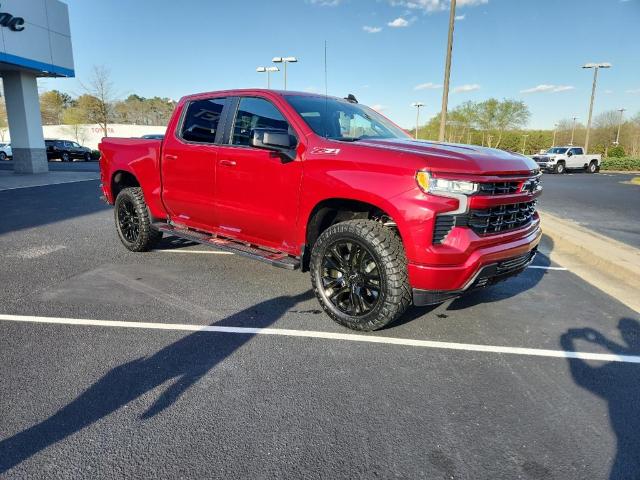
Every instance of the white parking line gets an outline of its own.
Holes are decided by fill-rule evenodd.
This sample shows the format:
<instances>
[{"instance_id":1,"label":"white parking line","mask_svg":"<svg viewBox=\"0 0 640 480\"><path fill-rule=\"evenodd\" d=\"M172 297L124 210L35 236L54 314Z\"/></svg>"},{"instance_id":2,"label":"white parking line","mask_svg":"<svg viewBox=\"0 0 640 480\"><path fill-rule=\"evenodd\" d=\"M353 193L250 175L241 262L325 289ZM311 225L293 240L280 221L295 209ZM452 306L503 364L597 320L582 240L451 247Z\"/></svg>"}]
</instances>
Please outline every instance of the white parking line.
<instances>
[{"instance_id":1,"label":"white parking line","mask_svg":"<svg viewBox=\"0 0 640 480\"><path fill-rule=\"evenodd\" d=\"M537 269L554 270L563 271L567 271L568 269L563 267L559 267L539 266L535 266L531 265L527 268Z\"/></svg>"},{"instance_id":2,"label":"white parking line","mask_svg":"<svg viewBox=\"0 0 640 480\"><path fill-rule=\"evenodd\" d=\"M95 178L72 180L55 181L47 183L30 185L23 185L15 187L10 187L0 186L0 191L8 191L22 189L34 188L47 186L67 184L74 183L78 183L98 180L100 176L96 176Z\"/></svg>"},{"instance_id":3,"label":"white parking line","mask_svg":"<svg viewBox=\"0 0 640 480\"><path fill-rule=\"evenodd\" d=\"M174 249L159 249L154 251L165 253L171 253L194 254L207 254L228 255L234 255L234 253L232 252L214 250L206 251L196 250Z\"/></svg>"},{"instance_id":4,"label":"white parking line","mask_svg":"<svg viewBox=\"0 0 640 480\"><path fill-rule=\"evenodd\" d=\"M626 363L640 363L640 356L608 354L529 348L485 345L444 342L368 335L270 328L231 327L227 326L158 323L62 318L12 315L0 314L0 321L4 321L85 326L110 327L182 331L202 331L219 333L253 335L271 335L347 341L369 343L375 343L441 349L546 357L569 358L588 360L621 362Z\"/></svg>"}]
</instances>

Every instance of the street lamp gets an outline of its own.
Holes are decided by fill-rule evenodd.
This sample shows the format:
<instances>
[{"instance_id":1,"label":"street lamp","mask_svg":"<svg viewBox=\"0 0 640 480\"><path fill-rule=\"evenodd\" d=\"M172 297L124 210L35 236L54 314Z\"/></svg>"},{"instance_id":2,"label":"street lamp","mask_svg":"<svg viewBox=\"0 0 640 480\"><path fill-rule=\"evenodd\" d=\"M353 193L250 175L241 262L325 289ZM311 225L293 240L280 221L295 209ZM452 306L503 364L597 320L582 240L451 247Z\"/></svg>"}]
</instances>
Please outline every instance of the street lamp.
<instances>
[{"instance_id":1,"label":"street lamp","mask_svg":"<svg viewBox=\"0 0 640 480\"><path fill-rule=\"evenodd\" d=\"M597 79L598 71L601 68L609 68L613 65L606 63L588 63L582 66L582 68L587 69L592 68L594 69L594 73L590 103L588 119L586 133L584 149L584 153L587 154L589 147L589 139L592 116L593 106L594 102Z\"/></svg>"},{"instance_id":2,"label":"street lamp","mask_svg":"<svg viewBox=\"0 0 640 480\"><path fill-rule=\"evenodd\" d=\"M441 114L439 134L439 141L442 142L445 140L447 112L449 85L451 64L451 59L453 43L453 38L455 19L456 0L451 0L450 5L450 12L448 36L447 50L445 68Z\"/></svg>"},{"instance_id":3,"label":"street lamp","mask_svg":"<svg viewBox=\"0 0 640 480\"><path fill-rule=\"evenodd\" d=\"M523 147L522 152L523 156L525 154L526 144L527 137L529 136L528 134L524 134L523 137Z\"/></svg>"},{"instance_id":4,"label":"street lamp","mask_svg":"<svg viewBox=\"0 0 640 480\"><path fill-rule=\"evenodd\" d=\"M270 76L271 72L275 72L279 71L279 68L275 66L270 66L272 67L258 67L256 68L256 72L263 73L267 72L267 77L268 89L270 89Z\"/></svg>"},{"instance_id":5,"label":"street lamp","mask_svg":"<svg viewBox=\"0 0 640 480\"><path fill-rule=\"evenodd\" d=\"M411 104L411 106L416 107L417 111L416 116L416 125L415 138L417 141L418 137L419 121L420 108L425 106L423 103L419 102L415 102Z\"/></svg>"},{"instance_id":6,"label":"street lamp","mask_svg":"<svg viewBox=\"0 0 640 480\"><path fill-rule=\"evenodd\" d=\"M616 139L615 144L616 146L619 145L619 141L621 126L623 122L623 114L626 109L622 108L618 109L618 110L620 113L620 118L618 126Z\"/></svg>"},{"instance_id":7,"label":"street lamp","mask_svg":"<svg viewBox=\"0 0 640 480\"><path fill-rule=\"evenodd\" d=\"M284 90L287 90L287 64L290 63L297 63L297 60L298 61L296 57L274 57L272 60L273 63L283 63L284 65Z\"/></svg>"},{"instance_id":8,"label":"street lamp","mask_svg":"<svg viewBox=\"0 0 640 480\"><path fill-rule=\"evenodd\" d=\"M572 131L571 138L569 145L573 146L575 130L576 122L577 118L580 118L576 116L574 116L573 119Z\"/></svg>"},{"instance_id":9,"label":"street lamp","mask_svg":"<svg viewBox=\"0 0 640 480\"><path fill-rule=\"evenodd\" d=\"M557 133L557 129L559 125L560 124L556 123L554 125L553 136L552 143L552 147L555 146L556 135Z\"/></svg>"}]
</instances>

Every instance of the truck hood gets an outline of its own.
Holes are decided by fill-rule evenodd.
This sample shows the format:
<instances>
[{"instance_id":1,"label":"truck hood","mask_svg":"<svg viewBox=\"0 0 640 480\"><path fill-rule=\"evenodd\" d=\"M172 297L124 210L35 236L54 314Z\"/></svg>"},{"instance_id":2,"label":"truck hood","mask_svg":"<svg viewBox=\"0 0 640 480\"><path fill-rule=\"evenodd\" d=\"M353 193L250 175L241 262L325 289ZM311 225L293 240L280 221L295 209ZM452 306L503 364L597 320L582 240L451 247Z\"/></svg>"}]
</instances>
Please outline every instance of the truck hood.
<instances>
[{"instance_id":1,"label":"truck hood","mask_svg":"<svg viewBox=\"0 0 640 480\"><path fill-rule=\"evenodd\" d=\"M526 174L538 169L537 164L531 159L520 154L507 152L502 150L472 145L442 143L408 139L363 139L354 144L399 153L421 160L422 168L427 168L433 171L474 174Z\"/></svg>"}]
</instances>

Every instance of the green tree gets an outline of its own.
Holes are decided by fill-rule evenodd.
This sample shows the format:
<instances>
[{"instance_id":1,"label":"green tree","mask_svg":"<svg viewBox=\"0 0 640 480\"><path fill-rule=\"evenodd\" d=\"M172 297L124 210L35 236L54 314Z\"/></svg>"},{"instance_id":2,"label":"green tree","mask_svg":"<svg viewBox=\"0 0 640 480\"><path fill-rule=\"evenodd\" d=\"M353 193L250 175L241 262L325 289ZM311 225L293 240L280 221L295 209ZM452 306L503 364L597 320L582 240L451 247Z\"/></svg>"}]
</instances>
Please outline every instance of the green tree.
<instances>
[{"instance_id":1,"label":"green tree","mask_svg":"<svg viewBox=\"0 0 640 480\"><path fill-rule=\"evenodd\" d=\"M65 109L63 115L64 130L74 138L78 143L83 144L86 139L86 134L85 125L88 121L86 113L81 106L76 106Z\"/></svg>"},{"instance_id":2,"label":"green tree","mask_svg":"<svg viewBox=\"0 0 640 480\"><path fill-rule=\"evenodd\" d=\"M68 94L55 90L43 92L40 96L40 105L42 121L43 125L56 125L61 123L64 111L67 108L71 105L72 101L71 97Z\"/></svg>"}]
</instances>

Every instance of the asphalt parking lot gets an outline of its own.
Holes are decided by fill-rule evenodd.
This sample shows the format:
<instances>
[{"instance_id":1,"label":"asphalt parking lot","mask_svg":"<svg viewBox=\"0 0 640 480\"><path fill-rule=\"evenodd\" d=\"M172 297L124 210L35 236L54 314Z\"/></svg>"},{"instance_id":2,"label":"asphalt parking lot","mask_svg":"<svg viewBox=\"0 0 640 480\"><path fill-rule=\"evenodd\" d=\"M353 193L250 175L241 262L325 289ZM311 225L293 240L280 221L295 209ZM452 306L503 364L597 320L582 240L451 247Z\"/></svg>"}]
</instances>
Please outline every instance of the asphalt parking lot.
<instances>
[{"instance_id":1,"label":"asphalt parking lot","mask_svg":"<svg viewBox=\"0 0 640 480\"><path fill-rule=\"evenodd\" d=\"M111 208L98 200L97 180L0 192L0 250L0 477L7 478L449 478L534 479L639 478L640 458L640 316L539 254L534 266L517 278L431 309L412 309L400 323L381 331L356 337L323 315L311 293L308 275L285 271L169 238L155 252L132 254L116 238ZM208 324L215 331L197 331ZM81 326L68 319L85 319Z\"/></svg>"},{"instance_id":2,"label":"asphalt parking lot","mask_svg":"<svg viewBox=\"0 0 640 480\"><path fill-rule=\"evenodd\" d=\"M640 185L631 184L630 180L640 175L603 172L595 175L579 172L574 172L567 174L545 174L542 179L545 190L540 202L542 208L559 217L573 220L582 225L604 235L640 249L640 209L636 207L640 204Z\"/></svg>"}]
</instances>

